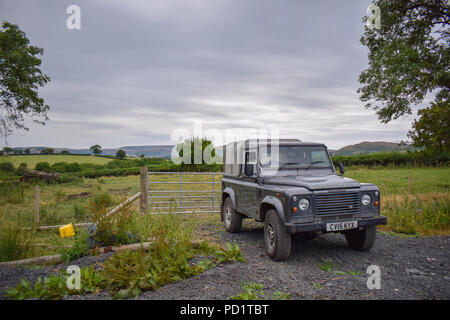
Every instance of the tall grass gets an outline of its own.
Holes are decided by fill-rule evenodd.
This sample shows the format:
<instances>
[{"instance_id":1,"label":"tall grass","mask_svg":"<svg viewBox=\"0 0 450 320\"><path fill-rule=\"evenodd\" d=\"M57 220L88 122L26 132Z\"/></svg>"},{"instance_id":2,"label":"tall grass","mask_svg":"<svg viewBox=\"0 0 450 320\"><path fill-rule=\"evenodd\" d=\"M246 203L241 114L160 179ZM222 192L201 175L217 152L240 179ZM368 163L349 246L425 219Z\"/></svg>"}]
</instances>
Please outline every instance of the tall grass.
<instances>
[{"instance_id":1,"label":"tall grass","mask_svg":"<svg viewBox=\"0 0 450 320\"><path fill-rule=\"evenodd\" d=\"M133 233L133 224L134 216L136 216L136 211L133 205L124 206L113 214L109 214L108 202L107 200L111 198L107 192L101 195L107 195L108 197L104 198L104 197L99 200L95 198L91 200L90 215L91 220L96 226L96 230L93 239L101 245L124 244L140 241L142 235Z\"/></svg>"},{"instance_id":2,"label":"tall grass","mask_svg":"<svg viewBox=\"0 0 450 320\"><path fill-rule=\"evenodd\" d=\"M73 207L73 216L76 221L80 222L84 222L84 221L86 218L87 213L87 209L86 206L78 204L74 204Z\"/></svg>"},{"instance_id":3,"label":"tall grass","mask_svg":"<svg viewBox=\"0 0 450 320\"><path fill-rule=\"evenodd\" d=\"M31 232L26 231L22 230L18 230L13 224L3 221L1 221L0 230L0 261L7 261L16 260L27 256L32 249L31 245L33 238Z\"/></svg>"},{"instance_id":4,"label":"tall grass","mask_svg":"<svg viewBox=\"0 0 450 320\"><path fill-rule=\"evenodd\" d=\"M61 253L63 261L68 262L86 255L88 254L90 249L88 239L88 232L85 230L77 230L74 240L75 242L72 247L68 248L63 247L61 250Z\"/></svg>"},{"instance_id":5,"label":"tall grass","mask_svg":"<svg viewBox=\"0 0 450 320\"><path fill-rule=\"evenodd\" d=\"M450 198L448 193L436 192L423 194L409 194L385 195L382 204L383 213L388 217L388 227L396 232L409 234L422 233L426 234L438 230L446 230L450 229Z\"/></svg>"},{"instance_id":6,"label":"tall grass","mask_svg":"<svg viewBox=\"0 0 450 320\"><path fill-rule=\"evenodd\" d=\"M24 202L24 188L22 185L18 184L9 184L9 185L6 191L6 201L11 204L20 204Z\"/></svg>"}]
</instances>

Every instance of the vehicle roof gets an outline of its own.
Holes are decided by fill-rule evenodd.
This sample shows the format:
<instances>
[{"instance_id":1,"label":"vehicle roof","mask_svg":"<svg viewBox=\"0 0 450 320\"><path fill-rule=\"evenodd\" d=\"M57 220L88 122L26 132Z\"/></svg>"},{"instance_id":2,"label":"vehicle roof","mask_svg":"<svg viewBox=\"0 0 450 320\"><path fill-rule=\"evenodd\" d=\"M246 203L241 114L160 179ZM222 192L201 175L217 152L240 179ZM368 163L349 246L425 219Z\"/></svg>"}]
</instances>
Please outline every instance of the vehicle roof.
<instances>
[{"instance_id":1,"label":"vehicle roof","mask_svg":"<svg viewBox=\"0 0 450 320\"><path fill-rule=\"evenodd\" d=\"M322 143L308 142L304 142L298 139L248 139L237 143L244 143L246 147L247 146L251 145L256 146L256 145L261 146L279 145L280 146L326 146Z\"/></svg>"},{"instance_id":2,"label":"vehicle roof","mask_svg":"<svg viewBox=\"0 0 450 320\"><path fill-rule=\"evenodd\" d=\"M327 148L324 144L311 142L302 142L301 140L295 139L249 139L230 143L223 147L223 152L224 174L234 176L239 176L241 173L241 168L244 161L245 149L248 149L249 147L264 146L278 145L279 146L296 146L323 147Z\"/></svg>"}]
</instances>

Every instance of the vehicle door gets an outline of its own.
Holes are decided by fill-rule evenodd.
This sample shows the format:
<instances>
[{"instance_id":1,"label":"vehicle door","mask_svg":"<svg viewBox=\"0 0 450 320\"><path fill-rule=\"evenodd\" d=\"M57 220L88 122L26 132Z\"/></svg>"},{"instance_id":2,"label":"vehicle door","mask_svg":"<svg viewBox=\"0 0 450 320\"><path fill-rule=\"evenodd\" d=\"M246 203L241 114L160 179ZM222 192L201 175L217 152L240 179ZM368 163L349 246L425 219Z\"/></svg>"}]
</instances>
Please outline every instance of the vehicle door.
<instances>
[{"instance_id":1,"label":"vehicle door","mask_svg":"<svg viewBox=\"0 0 450 320\"><path fill-rule=\"evenodd\" d=\"M246 149L245 152L245 163L242 167L242 181L240 193L240 200L242 207L241 212L251 217L256 217L257 205L257 190L258 186L257 181L257 149ZM253 166L253 174L250 176L244 175L245 165L249 164Z\"/></svg>"}]
</instances>

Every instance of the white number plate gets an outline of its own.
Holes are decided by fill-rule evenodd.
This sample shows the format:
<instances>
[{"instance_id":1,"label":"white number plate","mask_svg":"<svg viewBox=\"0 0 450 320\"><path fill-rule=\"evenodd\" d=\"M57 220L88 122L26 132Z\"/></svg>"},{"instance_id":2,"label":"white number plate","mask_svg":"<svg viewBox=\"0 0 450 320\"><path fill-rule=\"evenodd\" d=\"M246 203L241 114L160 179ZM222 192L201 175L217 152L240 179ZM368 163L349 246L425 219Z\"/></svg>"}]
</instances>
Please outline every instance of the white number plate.
<instances>
[{"instance_id":1,"label":"white number plate","mask_svg":"<svg viewBox=\"0 0 450 320\"><path fill-rule=\"evenodd\" d=\"M358 227L357 225L357 221L348 221L346 222L328 223L326 225L326 230L329 231L341 231L343 230L354 229Z\"/></svg>"}]
</instances>

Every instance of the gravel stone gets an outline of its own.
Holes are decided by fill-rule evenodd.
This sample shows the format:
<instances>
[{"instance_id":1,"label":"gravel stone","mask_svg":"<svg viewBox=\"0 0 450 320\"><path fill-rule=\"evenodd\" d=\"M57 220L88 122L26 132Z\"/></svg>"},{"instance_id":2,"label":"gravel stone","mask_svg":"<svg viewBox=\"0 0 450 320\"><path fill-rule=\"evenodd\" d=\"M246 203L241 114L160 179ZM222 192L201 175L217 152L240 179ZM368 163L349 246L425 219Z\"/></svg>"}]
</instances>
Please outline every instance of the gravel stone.
<instances>
[{"instance_id":1,"label":"gravel stone","mask_svg":"<svg viewBox=\"0 0 450 320\"><path fill-rule=\"evenodd\" d=\"M274 262L265 254L262 227L255 227L236 234L230 234L223 231L212 231L224 242L237 242L248 263L236 262L220 265L194 277L179 282L168 284L155 291L143 292L137 299L184 299L188 300L205 299L227 299L242 292L241 284L245 281L260 282L264 287L265 297L270 298L274 291L280 291L290 294L292 299L450 299L450 263L449 236L438 236L411 238L404 238L378 233L374 247L370 251L362 252L352 250L347 244L343 235L337 234L323 234L312 241L299 239L295 240L293 256L286 262ZM46 276L68 266L66 265L39 267L0 267L0 295L4 295L6 287L17 285L23 277L33 282L38 276ZM366 283L368 277L367 268L371 265L378 265L381 271L381 289L368 290ZM105 260L112 253L91 257L84 257L70 263L81 266L95 264ZM98 295L74 296L63 297L70 300L85 299L111 299L109 292L102 292ZM328 272L319 269L319 265L325 261L332 262L333 270ZM360 275L352 275L355 271L359 271Z\"/></svg>"}]
</instances>

